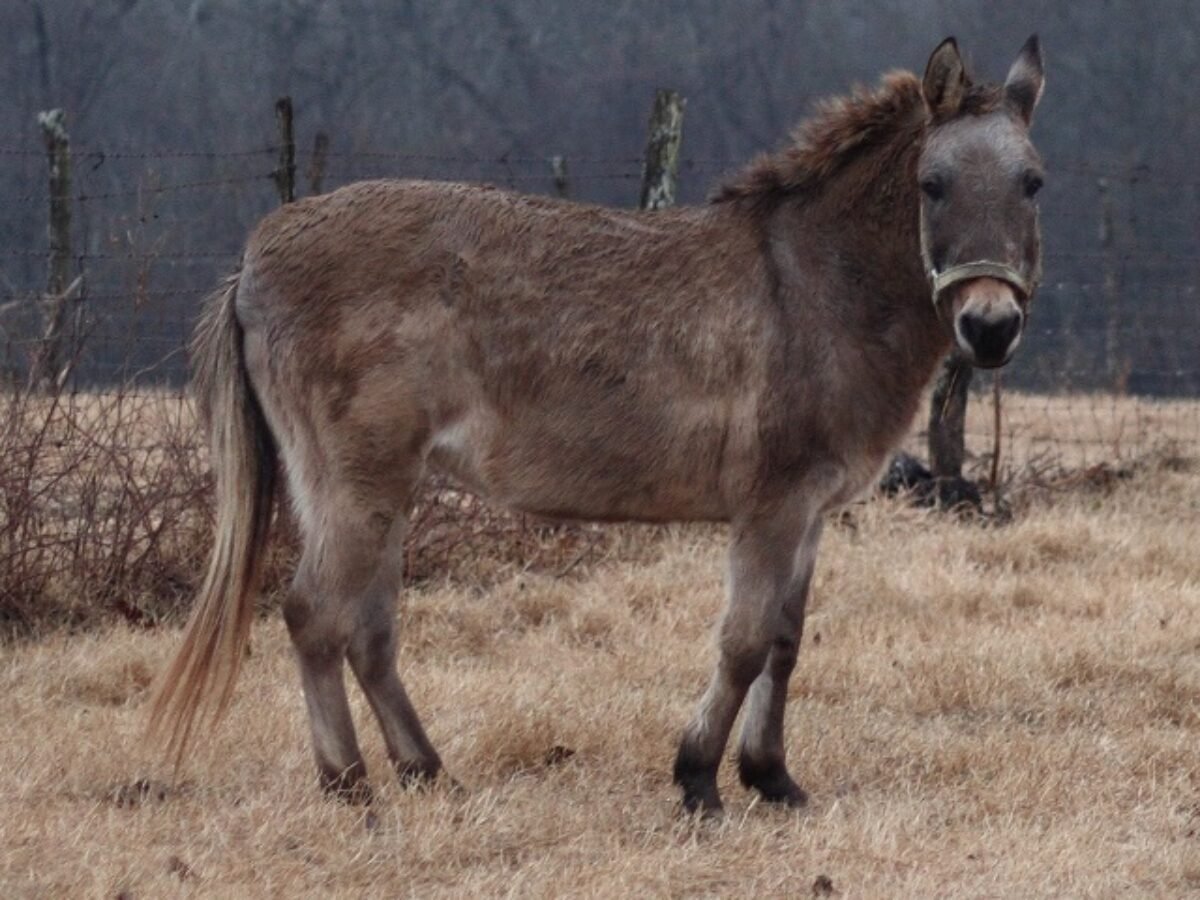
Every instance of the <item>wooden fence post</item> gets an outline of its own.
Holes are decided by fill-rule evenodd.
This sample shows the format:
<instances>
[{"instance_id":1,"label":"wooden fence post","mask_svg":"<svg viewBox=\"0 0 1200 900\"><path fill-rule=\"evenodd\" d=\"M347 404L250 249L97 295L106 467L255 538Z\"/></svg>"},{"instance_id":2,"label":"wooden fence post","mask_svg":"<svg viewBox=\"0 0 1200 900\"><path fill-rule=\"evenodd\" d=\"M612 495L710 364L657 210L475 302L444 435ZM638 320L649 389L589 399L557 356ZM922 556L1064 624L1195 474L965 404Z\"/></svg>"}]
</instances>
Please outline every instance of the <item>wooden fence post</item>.
<instances>
[{"instance_id":1,"label":"wooden fence post","mask_svg":"<svg viewBox=\"0 0 1200 900\"><path fill-rule=\"evenodd\" d=\"M559 154L551 157L550 162L553 174L555 192L557 196L564 199L569 197L569 183L567 163L565 158Z\"/></svg>"},{"instance_id":2,"label":"wooden fence post","mask_svg":"<svg viewBox=\"0 0 1200 900\"><path fill-rule=\"evenodd\" d=\"M639 205L641 209L654 210L671 206L675 203L679 152L681 142L683 114L685 102L677 92L660 88L656 93L649 124L642 184Z\"/></svg>"},{"instance_id":3,"label":"wooden fence post","mask_svg":"<svg viewBox=\"0 0 1200 900\"><path fill-rule=\"evenodd\" d=\"M961 478L965 452L965 420L968 398L968 391L973 375L973 366L955 349L945 361L939 372L932 395L928 428L928 444L931 472L935 478Z\"/></svg>"},{"instance_id":4,"label":"wooden fence post","mask_svg":"<svg viewBox=\"0 0 1200 900\"><path fill-rule=\"evenodd\" d=\"M308 174L310 189L310 195L317 195L322 192L323 182L329 147L329 135L323 130L316 133L314 141L313 153L308 170Z\"/></svg>"},{"instance_id":5,"label":"wooden fence post","mask_svg":"<svg viewBox=\"0 0 1200 900\"><path fill-rule=\"evenodd\" d=\"M285 96L278 99L275 104L275 110L280 142L278 166L273 174L282 204L291 203L295 198L295 150L292 101L290 97Z\"/></svg>"},{"instance_id":6,"label":"wooden fence post","mask_svg":"<svg viewBox=\"0 0 1200 900\"><path fill-rule=\"evenodd\" d=\"M65 113L61 108L39 113L37 117L47 151L49 167L49 218L48 231L50 247L46 289L42 301L42 338L31 361L29 384L43 390L52 389L63 382L69 370L72 353L65 346L68 321L76 318L68 315L69 308L81 293L82 275L70 282L71 238L71 169L70 146Z\"/></svg>"},{"instance_id":7,"label":"wooden fence post","mask_svg":"<svg viewBox=\"0 0 1200 900\"><path fill-rule=\"evenodd\" d=\"M1101 207L1101 217L1098 236L1102 254L1103 278L1103 292L1105 311L1105 363L1108 388L1118 393L1125 393L1127 389L1127 375L1120 359L1120 320L1119 263L1115 251L1115 222L1111 186L1108 178L1100 177L1097 183Z\"/></svg>"}]
</instances>

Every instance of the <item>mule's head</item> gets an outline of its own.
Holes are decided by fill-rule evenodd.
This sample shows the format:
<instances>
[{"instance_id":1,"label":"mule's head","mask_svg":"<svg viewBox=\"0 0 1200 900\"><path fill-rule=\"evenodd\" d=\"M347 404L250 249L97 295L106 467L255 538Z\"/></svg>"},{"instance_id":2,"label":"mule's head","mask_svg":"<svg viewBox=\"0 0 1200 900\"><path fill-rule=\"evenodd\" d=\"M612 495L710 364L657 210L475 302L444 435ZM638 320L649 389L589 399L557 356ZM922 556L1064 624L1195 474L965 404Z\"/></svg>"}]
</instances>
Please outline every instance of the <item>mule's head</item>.
<instances>
[{"instance_id":1,"label":"mule's head","mask_svg":"<svg viewBox=\"0 0 1200 900\"><path fill-rule=\"evenodd\" d=\"M918 165L921 205L921 247L935 305L953 332L957 345L977 367L1004 366L1020 341L1030 301L1041 272L1040 234L1036 196L1043 180L1041 162L1029 138L1029 127L1043 87L1043 63L1037 36L1027 40L1002 87L973 85L953 39L947 39L932 53L922 86L928 117L928 126Z\"/></svg>"}]
</instances>

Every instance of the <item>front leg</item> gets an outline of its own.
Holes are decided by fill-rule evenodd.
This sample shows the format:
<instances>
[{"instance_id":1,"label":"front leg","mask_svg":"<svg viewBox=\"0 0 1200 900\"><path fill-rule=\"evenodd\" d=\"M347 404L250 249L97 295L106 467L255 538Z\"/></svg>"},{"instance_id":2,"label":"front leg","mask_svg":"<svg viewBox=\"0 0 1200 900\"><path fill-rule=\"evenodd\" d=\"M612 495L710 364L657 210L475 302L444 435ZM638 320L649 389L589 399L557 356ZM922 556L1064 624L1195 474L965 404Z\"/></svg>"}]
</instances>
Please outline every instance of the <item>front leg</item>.
<instances>
[{"instance_id":1,"label":"front leg","mask_svg":"<svg viewBox=\"0 0 1200 900\"><path fill-rule=\"evenodd\" d=\"M784 593L775 633L765 665L749 690L738 753L739 777L745 786L758 790L764 800L799 807L807 803L807 796L788 772L785 761L784 719L789 679L795 667L802 635L806 607L822 525L818 518L812 525L797 551L793 578Z\"/></svg>"},{"instance_id":2,"label":"front leg","mask_svg":"<svg viewBox=\"0 0 1200 900\"><path fill-rule=\"evenodd\" d=\"M685 810L716 814L722 809L716 782L718 767L734 721L749 689L775 654L773 648L778 636L790 630L782 622L796 609L795 594L803 595L811 569L811 557L815 552L816 537L811 540L812 552L807 549L820 506L812 497L801 492L768 512L735 524L729 558L728 603L719 631L719 660L707 690L692 721L685 730L675 763L674 780L682 789ZM757 712L762 701L755 700L751 711L755 718L769 723L773 716ZM768 704L777 702L772 688L767 697ZM805 550L797 553L798 540Z\"/></svg>"},{"instance_id":3,"label":"front leg","mask_svg":"<svg viewBox=\"0 0 1200 900\"><path fill-rule=\"evenodd\" d=\"M696 713L684 732L674 766L674 781L682 789L684 809L690 813L698 811L707 815L720 814L722 807L716 781L719 765L731 728L751 683L763 666L769 648L755 636L743 643L723 626L720 647L720 659ZM731 602L725 616L726 622L739 617L735 611L736 603Z\"/></svg>"}]
</instances>

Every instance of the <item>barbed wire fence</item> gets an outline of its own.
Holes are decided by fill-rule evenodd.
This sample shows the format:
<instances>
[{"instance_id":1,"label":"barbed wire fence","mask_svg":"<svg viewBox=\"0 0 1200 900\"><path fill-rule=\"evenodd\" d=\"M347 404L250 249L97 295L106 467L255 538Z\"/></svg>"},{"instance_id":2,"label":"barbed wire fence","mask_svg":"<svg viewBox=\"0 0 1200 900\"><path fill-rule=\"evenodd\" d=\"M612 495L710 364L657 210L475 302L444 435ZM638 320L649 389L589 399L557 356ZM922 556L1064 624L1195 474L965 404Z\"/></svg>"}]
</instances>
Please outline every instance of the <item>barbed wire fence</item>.
<instances>
[{"instance_id":1,"label":"barbed wire fence","mask_svg":"<svg viewBox=\"0 0 1200 900\"><path fill-rule=\"evenodd\" d=\"M49 147L0 146L0 161L17 167L29 190L9 200L43 222L54 200L69 202L73 217L68 235L0 247L0 370L9 381L24 382L46 344L46 297L71 286L69 371L57 373L74 393L92 396L118 388L182 397L187 369L186 344L201 300L238 261L242 242L253 222L279 203L285 189L295 195L327 191L357 180L394 177L482 181L520 190L591 200L624 195L635 205L646 161L635 155L481 157L330 148L329 137L318 134L310 145L293 140L289 106L287 126L266 126L262 146L218 151L116 146L69 148L72 180L64 198L44 172ZM1153 247L1141 239L1140 213L1166 192L1196 197L1197 185L1162 179L1146 166L1069 162L1050 166L1052 183L1044 210L1045 278L1019 355L1001 375L976 374L966 412L964 456L981 471L993 462L998 447L1011 465L1040 461L1082 466L1127 459L1167 445L1194 453L1200 446L1199 256L1195 247L1199 215L1155 220ZM741 163L681 156L676 175L682 183L712 182ZM44 277L65 239L69 276ZM1055 236L1070 234L1072 250L1057 252ZM1004 392L995 392L993 378L1003 378ZM1000 397L1000 441L994 403Z\"/></svg>"},{"instance_id":2,"label":"barbed wire fence","mask_svg":"<svg viewBox=\"0 0 1200 900\"><path fill-rule=\"evenodd\" d=\"M0 145L0 187L8 182L8 204L0 218L0 638L69 623L73 628L113 616L143 628L185 612L209 549L213 492L203 444L186 389L188 340L202 300L238 263L245 236L257 220L284 201L376 176L465 180L607 204L669 203L675 182L689 194L740 167L732 161L680 156L678 115L673 138L652 122L646 155L469 156L340 149L319 132L310 143L295 141L289 105L278 103L261 145L210 152L181 147L73 146L48 134L45 148ZM976 372L960 420L944 416L929 433L947 438L965 475L993 489L997 511L1010 485L1070 484L1071 478L1105 477L1149 456L1182 460L1200 455L1200 305L1197 301L1197 186L1159 178L1145 167L1084 162L1050 167L1057 184L1043 200L1046 275L1020 353L1000 377ZM559 576L620 541L619 535L587 526L547 526L494 510L451 486L434 482L418 501L405 558L409 578L452 577L456 567L475 583L484 571L534 571ZM290 542L283 540L266 568L268 592L284 583ZM932 399L907 448L925 455L925 423L943 411ZM649 190L648 172L664 180ZM1187 212L1170 222L1165 209ZM1152 229L1139 219L1154 213Z\"/></svg>"}]
</instances>

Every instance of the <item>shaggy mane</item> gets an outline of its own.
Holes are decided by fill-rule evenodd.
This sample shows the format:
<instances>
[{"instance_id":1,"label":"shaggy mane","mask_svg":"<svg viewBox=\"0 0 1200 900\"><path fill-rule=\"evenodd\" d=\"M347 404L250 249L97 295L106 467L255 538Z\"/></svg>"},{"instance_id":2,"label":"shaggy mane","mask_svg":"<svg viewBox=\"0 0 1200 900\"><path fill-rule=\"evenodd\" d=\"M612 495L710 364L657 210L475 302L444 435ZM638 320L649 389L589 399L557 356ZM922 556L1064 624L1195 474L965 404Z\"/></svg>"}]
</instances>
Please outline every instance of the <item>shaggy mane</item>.
<instances>
[{"instance_id":1,"label":"shaggy mane","mask_svg":"<svg viewBox=\"0 0 1200 900\"><path fill-rule=\"evenodd\" d=\"M917 138L929 122L923 99L921 81L911 72L895 71L884 75L878 88L855 87L849 95L819 101L813 116L802 122L794 131L789 145L774 154L762 154L729 180L718 187L711 198L714 203L748 200L755 202L777 198L816 186L838 172L848 162L864 151L885 145L904 132L912 131ZM998 108L1003 102L1003 92L995 85L976 85L969 82L957 116L984 114Z\"/></svg>"}]
</instances>

